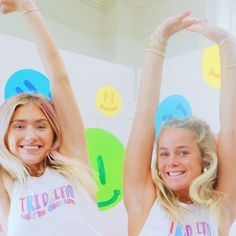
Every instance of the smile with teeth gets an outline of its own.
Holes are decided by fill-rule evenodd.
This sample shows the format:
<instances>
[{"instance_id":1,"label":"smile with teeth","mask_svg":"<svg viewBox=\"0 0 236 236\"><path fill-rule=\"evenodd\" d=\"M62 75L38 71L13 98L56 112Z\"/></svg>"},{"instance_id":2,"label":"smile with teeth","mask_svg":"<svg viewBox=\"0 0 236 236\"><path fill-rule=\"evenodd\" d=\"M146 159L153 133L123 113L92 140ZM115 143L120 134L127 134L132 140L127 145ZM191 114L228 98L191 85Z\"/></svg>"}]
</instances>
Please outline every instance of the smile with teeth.
<instances>
[{"instance_id":1,"label":"smile with teeth","mask_svg":"<svg viewBox=\"0 0 236 236\"><path fill-rule=\"evenodd\" d=\"M41 146L39 145L21 145L20 148L27 151L32 151L30 150L34 151L39 150Z\"/></svg>"},{"instance_id":2,"label":"smile with teeth","mask_svg":"<svg viewBox=\"0 0 236 236\"><path fill-rule=\"evenodd\" d=\"M185 173L185 171L170 171L166 173L168 174L168 176L172 177L179 176Z\"/></svg>"}]
</instances>

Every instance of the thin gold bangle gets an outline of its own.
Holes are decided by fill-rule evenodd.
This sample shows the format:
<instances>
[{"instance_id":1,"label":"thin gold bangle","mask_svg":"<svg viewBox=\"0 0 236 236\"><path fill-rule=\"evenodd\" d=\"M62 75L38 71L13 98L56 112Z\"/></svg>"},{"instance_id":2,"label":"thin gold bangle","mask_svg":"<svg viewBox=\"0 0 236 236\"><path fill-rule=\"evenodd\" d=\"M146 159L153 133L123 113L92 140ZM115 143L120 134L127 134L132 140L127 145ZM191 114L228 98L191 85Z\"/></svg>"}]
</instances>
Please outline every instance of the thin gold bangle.
<instances>
[{"instance_id":1,"label":"thin gold bangle","mask_svg":"<svg viewBox=\"0 0 236 236\"><path fill-rule=\"evenodd\" d=\"M22 15L27 14L31 12L38 11L38 8L33 8L26 10L21 13Z\"/></svg>"},{"instance_id":2,"label":"thin gold bangle","mask_svg":"<svg viewBox=\"0 0 236 236\"><path fill-rule=\"evenodd\" d=\"M221 67L221 69L229 69L235 67L236 67L236 64L231 64L233 65L226 65Z\"/></svg>"}]
</instances>

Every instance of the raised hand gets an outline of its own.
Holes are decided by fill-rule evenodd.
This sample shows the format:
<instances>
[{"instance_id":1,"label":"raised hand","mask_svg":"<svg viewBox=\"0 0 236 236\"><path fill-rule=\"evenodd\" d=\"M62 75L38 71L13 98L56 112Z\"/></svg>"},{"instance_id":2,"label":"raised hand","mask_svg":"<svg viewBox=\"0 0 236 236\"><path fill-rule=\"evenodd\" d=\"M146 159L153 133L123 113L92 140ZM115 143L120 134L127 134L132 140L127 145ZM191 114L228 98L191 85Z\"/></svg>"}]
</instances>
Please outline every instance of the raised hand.
<instances>
[{"instance_id":1,"label":"raised hand","mask_svg":"<svg viewBox=\"0 0 236 236\"><path fill-rule=\"evenodd\" d=\"M196 18L190 17L191 13L192 12L187 10L182 12L176 16L168 18L159 25L154 34L154 38L163 42L167 41L168 40L170 36L183 29L190 27L194 24L198 23L198 19Z\"/></svg>"},{"instance_id":2,"label":"raised hand","mask_svg":"<svg viewBox=\"0 0 236 236\"><path fill-rule=\"evenodd\" d=\"M35 6L34 2L31 0L0 0L0 13L5 14L6 14L18 11L19 12L23 13L34 6Z\"/></svg>"},{"instance_id":3,"label":"raised hand","mask_svg":"<svg viewBox=\"0 0 236 236\"><path fill-rule=\"evenodd\" d=\"M230 33L229 33L223 29L217 26L210 25L206 19L199 19L198 22L187 27L187 29L191 31L200 33L210 40L218 44L224 39L230 36Z\"/></svg>"},{"instance_id":4,"label":"raised hand","mask_svg":"<svg viewBox=\"0 0 236 236\"><path fill-rule=\"evenodd\" d=\"M0 0L0 12L3 14L11 13L12 12L19 11L20 7L20 1L12 0Z\"/></svg>"}]
</instances>

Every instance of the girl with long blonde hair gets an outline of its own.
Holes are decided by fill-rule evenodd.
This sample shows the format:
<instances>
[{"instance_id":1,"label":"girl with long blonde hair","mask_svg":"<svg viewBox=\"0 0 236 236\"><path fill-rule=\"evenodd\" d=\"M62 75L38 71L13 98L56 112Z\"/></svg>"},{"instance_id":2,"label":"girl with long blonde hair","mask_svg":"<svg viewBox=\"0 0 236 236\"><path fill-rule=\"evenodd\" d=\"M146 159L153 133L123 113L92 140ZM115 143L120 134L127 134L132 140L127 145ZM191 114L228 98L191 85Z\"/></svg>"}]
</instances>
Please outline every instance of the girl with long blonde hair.
<instances>
[{"instance_id":1,"label":"girl with long blonde hair","mask_svg":"<svg viewBox=\"0 0 236 236\"><path fill-rule=\"evenodd\" d=\"M203 235L210 236L215 235L228 236L230 226L236 216L235 202L236 198L236 173L235 169L236 163L236 95L235 91L236 85L236 38L220 27L212 26L205 20L193 17L190 11L184 11L178 15L167 19L160 24L153 36L147 49L140 85L136 114L127 147L124 168L124 200L128 215L129 235L161 235L181 235ZM152 156L155 138L155 131L154 122L156 110L158 105L163 65L167 43L170 37L184 28L194 32L198 32L219 45L222 71L220 105L220 131L216 140L208 125L203 121L194 117L179 119L174 118L167 121L160 133L156 145L157 158L152 172Z\"/></svg>"},{"instance_id":2,"label":"girl with long blonde hair","mask_svg":"<svg viewBox=\"0 0 236 236\"><path fill-rule=\"evenodd\" d=\"M26 22L33 36L46 72L51 84L53 104L41 95L23 94L10 98L0 108L0 222L5 233L10 236L29 235L55 235L59 236L70 235L100 235L98 221L99 217L95 199L96 188L88 162L88 156L83 122L69 81L68 74L53 40L35 3L31 0L2 0L0 4L0 9L3 14L18 11Z\"/></svg>"}]
</instances>

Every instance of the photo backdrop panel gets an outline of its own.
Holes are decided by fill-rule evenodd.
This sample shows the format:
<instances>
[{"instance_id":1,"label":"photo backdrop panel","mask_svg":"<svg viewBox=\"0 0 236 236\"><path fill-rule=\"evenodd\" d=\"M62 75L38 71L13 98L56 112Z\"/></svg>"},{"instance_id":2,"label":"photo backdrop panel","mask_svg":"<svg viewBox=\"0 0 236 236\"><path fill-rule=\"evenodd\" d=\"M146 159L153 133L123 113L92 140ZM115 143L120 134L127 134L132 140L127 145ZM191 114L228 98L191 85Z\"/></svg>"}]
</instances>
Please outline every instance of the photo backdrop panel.
<instances>
[{"instance_id":1,"label":"photo backdrop panel","mask_svg":"<svg viewBox=\"0 0 236 236\"><path fill-rule=\"evenodd\" d=\"M207 122L216 134L219 130L219 80L220 76L219 61L219 56L218 49L215 45L215 51L213 51L214 55L212 56L216 59L211 60L211 56L206 59L205 53L209 49L200 50L193 52L167 60L164 67L163 79L164 79L161 89L161 93L160 104L161 104L163 100L173 95L177 95L181 96L186 99L192 111L192 115L199 117ZM176 108L178 109L182 105L182 113L185 111L187 115L188 108L185 104L180 102ZM217 84L217 87L211 85ZM217 72L211 72L215 70Z\"/></svg>"},{"instance_id":2,"label":"photo backdrop panel","mask_svg":"<svg viewBox=\"0 0 236 236\"><path fill-rule=\"evenodd\" d=\"M216 135L219 131L219 94L221 76L219 50L215 44L206 48L165 60L164 67L158 111L155 118L156 136L158 136L161 126L169 117L183 117L191 115L199 117L207 122ZM138 88L140 83L142 68L138 69L138 80L136 94L136 101L138 94ZM153 154L153 163L155 160L156 154L154 149Z\"/></svg>"}]
</instances>

